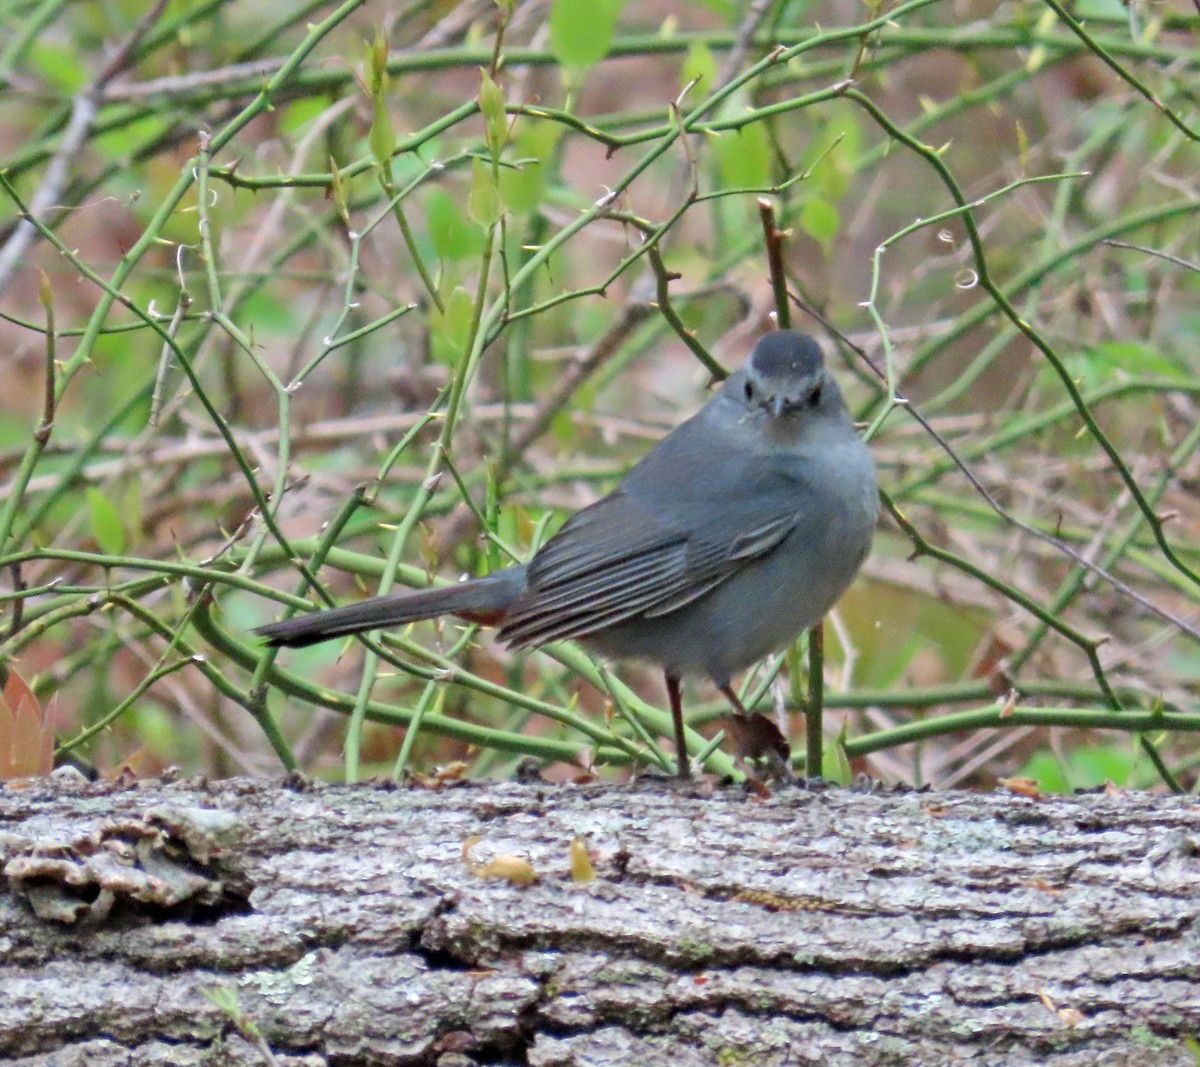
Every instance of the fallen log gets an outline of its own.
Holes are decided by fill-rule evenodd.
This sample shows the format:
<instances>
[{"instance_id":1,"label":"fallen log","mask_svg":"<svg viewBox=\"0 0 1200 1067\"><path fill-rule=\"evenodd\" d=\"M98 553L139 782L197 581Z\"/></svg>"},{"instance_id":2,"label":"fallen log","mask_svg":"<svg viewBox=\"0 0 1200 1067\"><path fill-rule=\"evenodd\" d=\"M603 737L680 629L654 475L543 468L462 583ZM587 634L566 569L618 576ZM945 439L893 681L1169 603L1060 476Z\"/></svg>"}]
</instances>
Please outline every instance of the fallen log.
<instances>
[{"instance_id":1,"label":"fallen log","mask_svg":"<svg viewBox=\"0 0 1200 1067\"><path fill-rule=\"evenodd\" d=\"M148 781L91 785L59 775L0 786L0 1058L27 1067L241 1064L324 1065L527 1063L532 1065L907 1064L1193 1065L1200 1022L1200 812L1195 799L1131 794L1052 797L786 787L763 799L730 787L648 780L635 785L447 784L441 788L325 785L302 780Z\"/></svg>"}]
</instances>

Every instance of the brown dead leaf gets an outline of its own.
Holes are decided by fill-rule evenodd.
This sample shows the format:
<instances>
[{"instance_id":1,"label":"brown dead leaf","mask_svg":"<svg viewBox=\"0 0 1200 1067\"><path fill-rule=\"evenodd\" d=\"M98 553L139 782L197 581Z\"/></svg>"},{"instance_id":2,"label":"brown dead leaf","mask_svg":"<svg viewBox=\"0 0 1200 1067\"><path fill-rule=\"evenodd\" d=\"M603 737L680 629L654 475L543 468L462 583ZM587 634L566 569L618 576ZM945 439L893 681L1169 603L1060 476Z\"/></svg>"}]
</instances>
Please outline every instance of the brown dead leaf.
<instances>
[{"instance_id":1,"label":"brown dead leaf","mask_svg":"<svg viewBox=\"0 0 1200 1067\"><path fill-rule=\"evenodd\" d=\"M1016 795L1035 800L1042 799L1039 781L1026 777L1013 777L1009 778L1000 778L997 783Z\"/></svg>"},{"instance_id":2,"label":"brown dead leaf","mask_svg":"<svg viewBox=\"0 0 1200 1067\"><path fill-rule=\"evenodd\" d=\"M53 698L49 707L44 711L32 690L16 671L10 668L0 698L0 780L48 775L53 769L54 732L52 724Z\"/></svg>"},{"instance_id":3,"label":"brown dead leaf","mask_svg":"<svg viewBox=\"0 0 1200 1067\"><path fill-rule=\"evenodd\" d=\"M761 713L752 713L748 715L734 714L725 719L726 729L733 738L738 759L757 760L774 757L786 765L790 757L790 747L787 740L774 722Z\"/></svg>"},{"instance_id":4,"label":"brown dead leaf","mask_svg":"<svg viewBox=\"0 0 1200 1067\"><path fill-rule=\"evenodd\" d=\"M411 781L416 787L432 790L437 790L459 781L467 771L469 765L463 761L457 761L438 767L431 773L411 772Z\"/></svg>"},{"instance_id":5,"label":"brown dead leaf","mask_svg":"<svg viewBox=\"0 0 1200 1067\"><path fill-rule=\"evenodd\" d=\"M125 757L121 763L103 773L104 780L128 785L138 780L158 776L164 771L164 763L152 746L144 745L139 747Z\"/></svg>"}]
</instances>

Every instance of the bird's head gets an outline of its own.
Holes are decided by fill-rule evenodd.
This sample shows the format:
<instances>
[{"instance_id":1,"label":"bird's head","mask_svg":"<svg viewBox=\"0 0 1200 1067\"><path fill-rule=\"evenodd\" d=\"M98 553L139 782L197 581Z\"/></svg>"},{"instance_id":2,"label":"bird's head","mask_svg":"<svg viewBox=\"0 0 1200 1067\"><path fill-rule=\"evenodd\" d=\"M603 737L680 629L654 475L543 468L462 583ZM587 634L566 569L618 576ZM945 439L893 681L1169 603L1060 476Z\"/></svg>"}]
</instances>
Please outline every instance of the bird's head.
<instances>
[{"instance_id":1,"label":"bird's head","mask_svg":"<svg viewBox=\"0 0 1200 1067\"><path fill-rule=\"evenodd\" d=\"M835 410L841 406L840 392L825 368L821 350L816 341L807 335L791 331L777 331L760 338L746 365L728 379L723 387L726 393L750 412L764 411L771 419L783 419L818 412Z\"/></svg>"}]
</instances>

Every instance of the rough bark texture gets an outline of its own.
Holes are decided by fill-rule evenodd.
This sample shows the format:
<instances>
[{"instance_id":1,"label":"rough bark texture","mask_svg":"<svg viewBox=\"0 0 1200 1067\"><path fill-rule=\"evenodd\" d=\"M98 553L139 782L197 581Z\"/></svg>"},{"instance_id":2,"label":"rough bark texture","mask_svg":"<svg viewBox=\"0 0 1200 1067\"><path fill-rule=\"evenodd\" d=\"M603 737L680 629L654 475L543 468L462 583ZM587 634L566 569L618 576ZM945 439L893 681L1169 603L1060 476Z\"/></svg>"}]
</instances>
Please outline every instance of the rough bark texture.
<instances>
[{"instance_id":1,"label":"rough bark texture","mask_svg":"<svg viewBox=\"0 0 1200 1067\"><path fill-rule=\"evenodd\" d=\"M0 787L0 1058L25 1065L263 1064L269 1060L253 1029L281 1064L672 1064L909 1064L1194 1065L1187 1041L1200 1033L1200 815L1196 801L1135 795L1029 799L1006 795L783 790L768 799L659 782L627 787L559 787L490 783L431 790L234 781L88 785L42 780ZM479 875L478 866L507 855L524 856L539 876L531 886ZM570 844L578 834L588 843L597 878L586 884L571 880ZM213 1003L213 988L236 994L236 1006Z\"/></svg>"}]
</instances>

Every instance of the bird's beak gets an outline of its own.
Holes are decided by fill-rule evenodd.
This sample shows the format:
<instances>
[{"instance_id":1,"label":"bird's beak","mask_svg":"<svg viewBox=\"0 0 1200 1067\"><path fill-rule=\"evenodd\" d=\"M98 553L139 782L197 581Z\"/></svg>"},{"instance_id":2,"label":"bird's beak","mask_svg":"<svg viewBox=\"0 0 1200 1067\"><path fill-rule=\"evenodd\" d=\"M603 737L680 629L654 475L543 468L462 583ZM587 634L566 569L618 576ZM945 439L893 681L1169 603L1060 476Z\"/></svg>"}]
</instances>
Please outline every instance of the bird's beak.
<instances>
[{"instance_id":1,"label":"bird's beak","mask_svg":"<svg viewBox=\"0 0 1200 1067\"><path fill-rule=\"evenodd\" d=\"M773 417L778 418L783 414L787 406L787 400L785 395L778 394L771 398L768 409Z\"/></svg>"}]
</instances>

